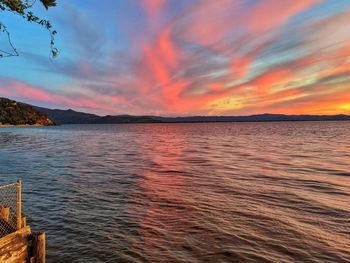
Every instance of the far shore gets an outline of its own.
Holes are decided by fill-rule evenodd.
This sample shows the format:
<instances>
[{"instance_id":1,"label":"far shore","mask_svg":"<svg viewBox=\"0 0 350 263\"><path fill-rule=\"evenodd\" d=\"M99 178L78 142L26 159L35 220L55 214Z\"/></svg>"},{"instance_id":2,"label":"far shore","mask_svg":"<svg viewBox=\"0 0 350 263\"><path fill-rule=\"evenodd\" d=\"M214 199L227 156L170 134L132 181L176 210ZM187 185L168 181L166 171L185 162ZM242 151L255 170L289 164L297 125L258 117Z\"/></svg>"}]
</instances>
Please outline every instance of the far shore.
<instances>
[{"instance_id":1,"label":"far shore","mask_svg":"<svg viewBox=\"0 0 350 263\"><path fill-rule=\"evenodd\" d=\"M32 125L26 124L15 125L5 124L0 124L0 128L4 128L17 127L41 127L45 125L37 124Z\"/></svg>"}]
</instances>

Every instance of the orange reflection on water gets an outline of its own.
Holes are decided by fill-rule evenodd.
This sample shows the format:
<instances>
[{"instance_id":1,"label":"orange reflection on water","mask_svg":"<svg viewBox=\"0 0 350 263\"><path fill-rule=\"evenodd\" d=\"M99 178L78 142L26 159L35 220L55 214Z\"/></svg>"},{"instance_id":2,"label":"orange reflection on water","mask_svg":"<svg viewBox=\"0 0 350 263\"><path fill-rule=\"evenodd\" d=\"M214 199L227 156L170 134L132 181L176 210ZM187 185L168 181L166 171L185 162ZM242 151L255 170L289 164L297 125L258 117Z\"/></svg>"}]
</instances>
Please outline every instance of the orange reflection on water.
<instances>
[{"instance_id":1,"label":"orange reflection on water","mask_svg":"<svg viewBox=\"0 0 350 263\"><path fill-rule=\"evenodd\" d=\"M153 171L148 167L144 169L140 175L139 186L143 191L145 203L142 207L142 211L137 212L144 214L140 217L139 226L139 233L141 241L134 241L132 251L140 251L140 249L149 255L156 256L164 256L161 252L161 247L169 247L169 242L176 242L176 233L183 231L184 226L181 222L183 218L183 214L180 208L185 202L181 196L181 189L186 182L183 174L183 168L178 162L182 155L185 146L182 138L178 136L172 138L171 141L158 141L148 145L144 145L140 147L140 155L148 162L152 162L154 169ZM140 208L138 205L136 209Z\"/></svg>"}]
</instances>

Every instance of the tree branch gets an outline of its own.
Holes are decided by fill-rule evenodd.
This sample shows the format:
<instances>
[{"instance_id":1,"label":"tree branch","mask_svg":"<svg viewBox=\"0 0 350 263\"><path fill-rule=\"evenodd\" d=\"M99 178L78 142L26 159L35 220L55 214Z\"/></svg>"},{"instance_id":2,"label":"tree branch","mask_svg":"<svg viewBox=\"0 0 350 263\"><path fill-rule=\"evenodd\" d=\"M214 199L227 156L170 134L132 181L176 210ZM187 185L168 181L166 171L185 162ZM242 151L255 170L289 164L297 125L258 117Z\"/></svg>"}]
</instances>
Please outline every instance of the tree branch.
<instances>
[{"instance_id":1,"label":"tree branch","mask_svg":"<svg viewBox=\"0 0 350 263\"><path fill-rule=\"evenodd\" d=\"M13 13L20 16L26 20L31 23L33 22L42 26L49 32L50 36L50 50L51 48L50 57L54 58L59 55L59 51L55 46L55 36L57 33L57 31L53 30L51 24L49 20L41 19L32 12L28 11L36 2L36 0L0 0L0 12L5 11ZM5 25L0 21L0 32L6 33L8 40L9 44L14 52L5 51L0 49L0 57L18 56L19 54L11 41L10 34ZM56 6L56 0L39 0L47 10L50 7Z\"/></svg>"}]
</instances>

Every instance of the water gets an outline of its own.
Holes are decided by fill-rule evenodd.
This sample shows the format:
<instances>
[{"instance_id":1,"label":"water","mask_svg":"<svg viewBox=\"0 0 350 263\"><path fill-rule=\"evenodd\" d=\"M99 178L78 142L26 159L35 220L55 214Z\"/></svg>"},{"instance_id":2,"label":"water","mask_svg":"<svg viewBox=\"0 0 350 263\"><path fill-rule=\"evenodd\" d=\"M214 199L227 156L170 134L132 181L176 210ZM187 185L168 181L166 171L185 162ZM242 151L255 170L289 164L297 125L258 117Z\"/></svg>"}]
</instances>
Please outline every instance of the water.
<instances>
[{"instance_id":1,"label":"water","mask_svg":"<svg viewBox=\"0 0 350 263\"><path fill-rule=\"evenodd\" d=\"M24 211L33 230L46 230L48 262L350 262L350 122L290 122L282 123L160 124L100 125L70 125L58 127L28 128L0 128L0 184L15 181L19 176L23 182Z\"/></svg>"}]
</instances>

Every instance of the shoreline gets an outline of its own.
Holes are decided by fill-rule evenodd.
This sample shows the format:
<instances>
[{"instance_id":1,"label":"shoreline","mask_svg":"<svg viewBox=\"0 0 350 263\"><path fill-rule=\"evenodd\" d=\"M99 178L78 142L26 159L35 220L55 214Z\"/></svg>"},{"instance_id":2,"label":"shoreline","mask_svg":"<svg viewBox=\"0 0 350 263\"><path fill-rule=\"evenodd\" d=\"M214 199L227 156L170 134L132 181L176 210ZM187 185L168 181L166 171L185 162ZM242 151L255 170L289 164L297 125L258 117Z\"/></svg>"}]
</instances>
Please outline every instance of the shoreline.
<instances>
[{"instance_id":1,"label":"shoreline","mask_svg":"<svg viewBox=\"0 0 350 263\"><path fill-rule=\"evenodd\" d=\"M19 127L42 127L45 125L37 124L32 125L26 124L14 125L8 124L0 124L0 128L4 128Z\"/></svg>"}]
</instances>

